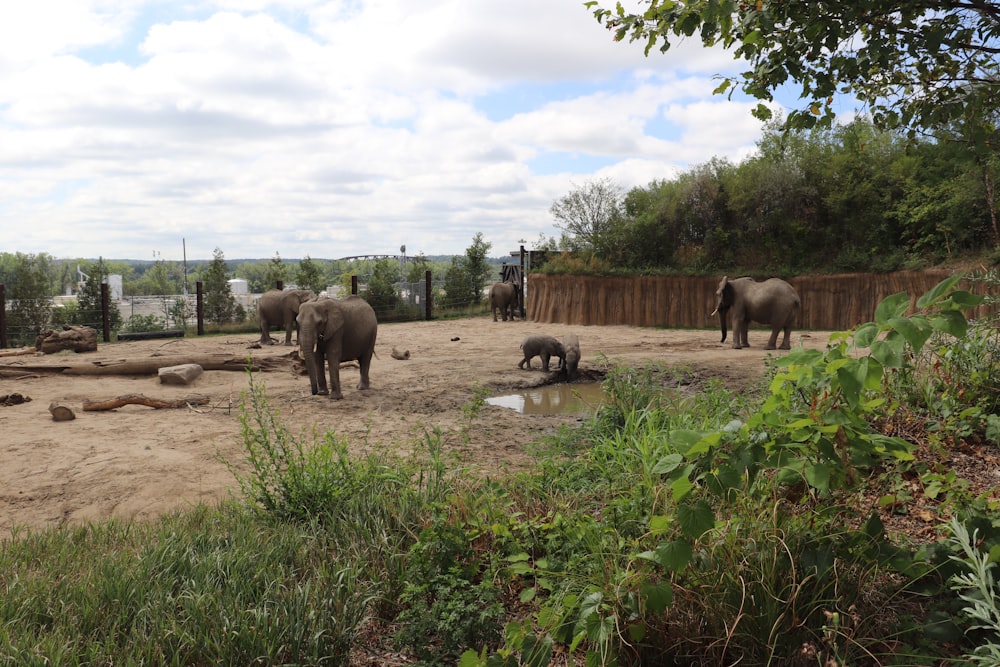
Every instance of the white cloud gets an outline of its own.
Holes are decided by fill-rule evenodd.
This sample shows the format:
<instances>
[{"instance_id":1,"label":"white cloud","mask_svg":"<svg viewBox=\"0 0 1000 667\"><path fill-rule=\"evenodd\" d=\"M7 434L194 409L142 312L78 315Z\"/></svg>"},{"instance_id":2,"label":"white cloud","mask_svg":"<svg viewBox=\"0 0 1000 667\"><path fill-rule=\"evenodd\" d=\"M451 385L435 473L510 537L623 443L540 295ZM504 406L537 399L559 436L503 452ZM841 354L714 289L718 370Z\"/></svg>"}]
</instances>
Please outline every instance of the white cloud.
<instances>
[{"instance_id":1,"label":"white cloud","mask_svg":"<svg viewBox=\"0 0 1000 667\"><path fill-rule=\"evenodd\" d=\"M611 176L627 187L642 185L718 156L739 159L750 151L761 130L745 104L711 96L714 73L733 70L730 55L689 42L646 59L639 44L617 44L576 0L425 0L342 0L221 0L200 2L64 0L65 14L12 4L0 10L0 229L11 239L3 251L46 252L59 256L149 257L154 250L176 260L185 237L190 257L209 257L216 246L232 257L300 256L325 257L392 252L405 242L410 253L462 253L478 231L502 254L519 239L557 234L548 210L553 200L586 179ZM113 48L125 58L91 57L101 48Z\"/></svg>"}]
</instances>

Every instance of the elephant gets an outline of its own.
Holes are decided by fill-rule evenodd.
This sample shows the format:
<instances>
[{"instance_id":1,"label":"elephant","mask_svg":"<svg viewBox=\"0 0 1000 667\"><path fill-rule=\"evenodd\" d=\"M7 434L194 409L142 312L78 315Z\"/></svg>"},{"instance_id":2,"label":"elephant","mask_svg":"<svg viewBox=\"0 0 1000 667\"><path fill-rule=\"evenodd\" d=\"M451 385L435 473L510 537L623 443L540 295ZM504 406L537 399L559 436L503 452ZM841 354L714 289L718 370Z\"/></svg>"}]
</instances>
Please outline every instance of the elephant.
<instances>
[{"instance_id":1,"label":"elephant","mask_svg":"<svg viewBox=\"0 0 1000 667\"><path fill-rule=\"evenodd\" d=\"M711 316L719 315L722 334L721 342L725 343L727 336L727 316L732 309L733 340L732 348L737 349L748 347L747 330L751 321L771 325L771 333L766 349L775 350L779 331L785 332L780 349L790 349L790 338L791 328L802 303L794 287L784 280L773 278L758 282L748 276L731 280L724 276L716 291L717 305Z\"/></svg>"},{"instance_id":2,"label":"elephant","mask_svg":"<svg viewBox=\"0 0 1000 667\"><path fill-rule=\"evenodd\" d=\"M283 291L275 288L264 293L260 298L257 305L261 334L260 344L265 345L272 344L269 332L270 327L279 323L283 325L285 330L285 346L291 345L292 330L296 325L296 318L301 304L308 300L316 298L316 294L311 290L300 289Z\"/></svg>"},{"instance_id":3,"label":"elephant","mask_svg":"<svg viewBox=\"0 0 1000 667\"><path fill-rule=\"evenodd\" d=\"M578 365L580 358L580 349L578 336L574 334L566 334L561 341L564 351L564 355L561 368L567 380L571 380L575 378L577 374Z\"/></svg>"},{"instance_id":4,"label":"elephant","mask_svg":"<svg viewBox=\"0 0 1000 667\"><path fill-rule=\"evenodd\" d=\"M497 311L499 308L503 321L508 321L508 314L512 322L515 318L515 314L518 304L518 290L516 284L509 282L497 282L492 284L489 293L489 301L494 322L497 322Z\"/></svg>"},{"instance_id":5,"label":"elephant","mask_svg":"<svg viewBox=\"0 0 1000 667\"><path fill-rule=\"evenodd\" d=\"M360 367L360 381L357 388L361 390L370 389L369 372L377 335L377 318L371 305L361 297L352 296L342 300L329 298L313 300L302 304L297 317L301 350L309 373L312 394L328 395L332 399L343 399L338 368L341 362L357 360ZM328 393L324 364L329 363L330 388Z\"/></svg>"},{"instance_id":6,"label":"elephant","mask_svg":"<svg viewBox=\"0 0 1000 667\"><path fill-rule=\"evenodd\" d=\"M518 368L524 369L526 365L531 370L531 360L535 355L539 356L542 362L542 370L549 371L549 358L554 356L560 358L560 369L565 363L565 353L562 343L552 336L536 334L525 337L520 346L523 351L523 359L518 363Z\"/></svg>"}]
</instances>

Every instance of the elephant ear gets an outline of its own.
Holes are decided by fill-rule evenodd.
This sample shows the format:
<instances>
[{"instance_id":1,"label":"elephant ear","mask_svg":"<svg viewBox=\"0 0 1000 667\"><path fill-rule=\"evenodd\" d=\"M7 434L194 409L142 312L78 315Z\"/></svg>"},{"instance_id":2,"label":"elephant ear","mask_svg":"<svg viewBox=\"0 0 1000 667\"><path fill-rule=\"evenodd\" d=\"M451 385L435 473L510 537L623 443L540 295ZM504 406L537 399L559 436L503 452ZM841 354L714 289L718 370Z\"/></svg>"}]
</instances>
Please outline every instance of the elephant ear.
<instances>
[{"instance_id":1,"label":"elephant ear","mask_svg":"<svg viewBox=\"0 0 1000 667\"><path fill-rule=\"evenodd\" d=\"M717 304L717 310L721 308L728 308L732 306L734 296L733 293L733 288L731 284L728 280L728 276L724 276L720 282L716 290Z\"/></svg>"},{"instance_id":2,"label":"elephant ear","mask_svg":"<svg viewBox=\"0 0 1000 667\"><path fill-rule=\"evenodd\" d=\"M720 300L720 307L723 309L731 308L735 299L735 291L731 283L725 282L721 289L722 289Z\"/></svg>"},{"instance_id":3,"label":"elephant ear","mask_svg":"<svg viewBox=\"0 0 1000 667\"><path fill-rule=\"evenodd\" d=\"M336 306L340 304L334 304L329 308L317 308L317 311L321 313L322 324L318 324L318 328L328 336L332 336L336 331L344 329L346 324L344 309Z\"/></svg>"}]
</instances>

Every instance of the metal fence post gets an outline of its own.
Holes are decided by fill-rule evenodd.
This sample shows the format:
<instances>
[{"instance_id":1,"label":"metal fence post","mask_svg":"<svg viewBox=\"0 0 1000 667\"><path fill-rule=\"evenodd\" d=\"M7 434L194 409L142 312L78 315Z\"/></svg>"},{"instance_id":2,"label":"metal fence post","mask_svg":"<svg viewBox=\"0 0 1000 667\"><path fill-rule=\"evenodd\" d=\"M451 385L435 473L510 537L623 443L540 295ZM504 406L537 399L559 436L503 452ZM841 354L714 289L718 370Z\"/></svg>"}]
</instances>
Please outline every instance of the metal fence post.
<instances>
[{"instance_id":1,"label":"metal fence post","mask_svg":"<svg viewBox=\"0 0 1000 667\"><path fill-rule=\"evenodd\" d=\"M7 332L6 309L5 286L4 284L0 284L0 349L6 349L8 346Z\"/></svg>"},{"instance_id":2,"label":"metal fence post","mask_svg":"<svg viewBox=\"0 0 1000 667\"><path fill-rule=\"evenodd\" d=\"M357 275L352 275L351 280L351 294L356 296L358 293L358 279Z\"/></svg>"},{"instance_id":3,"label":"metal fence post","mask_svg":"<svg viewBox=\"0 0 1000 667\"><path fill-rule=\"evenodd\" d=\"M425 320L432 320L432 272L428 269L425 273Z\"/></svg>"},{"instance_id":4,"label":"metal fence post","mask_svg":"<svg viewBox=\"0 0 1000 667\"><path fill-rule=\"evenodd\" d=\"M196 281L196 306L197 328L197 335L204 335L204 302L203 285L202 281Z\"/></svg>"},{"instance_id":5,"label":"metal fence post","mask_svg":"<svg viewBox=\"0 0 1000 667\"><path fill-rule=\"evenodd\" d=\"M104 282L100 284L101 300L102 322L103 334L102 338L105 343L110 342L110 289L108 283Z\"/></svg>"}]
</instances>

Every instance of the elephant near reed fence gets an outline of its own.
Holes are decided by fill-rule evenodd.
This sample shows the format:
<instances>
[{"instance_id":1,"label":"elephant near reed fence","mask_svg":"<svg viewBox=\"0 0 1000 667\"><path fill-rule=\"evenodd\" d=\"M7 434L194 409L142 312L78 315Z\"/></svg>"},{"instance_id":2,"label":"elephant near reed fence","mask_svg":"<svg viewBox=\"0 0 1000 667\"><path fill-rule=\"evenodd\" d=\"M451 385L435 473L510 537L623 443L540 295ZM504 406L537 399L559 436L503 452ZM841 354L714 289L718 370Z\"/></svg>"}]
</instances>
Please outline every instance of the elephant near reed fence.
<instances>
[{"instance_id":1,"label":"elephant near reed fence","mask_svg":"<svg viewBox=\"0 0 1000 667\"><path fill-rule=\"evenodd\" d=\"M497 322L497 310L499 309L503 321L514 320L518 305L518 288L514 283L508 282L497 282L492 284L489 293L489 302L494 322Z\"/></svg>"},{"instance_id":2,"label":"elephant near reed fence","mask_svg":"<svg viewBox=\"0 0 1000 667\"><path fill-rule=\"evenodd\" d=\"M311 299L315 299L316 295L313 291L304 289L286 290L271 289L264 293L260 298L257 305L258 315L261 331L260 344L265 345L273 344L269 334L270 326L280 324L285 328L285 340L284 345L291 346L292 329L296 327L296 318L301 304Z\"/></svg>"},{"instance_id":3,"label":"elephant near reed fence","mask_svg":"<svg viewBox=\"0 0 1000 667\"><path fill-rule=\"evenodd\" d=\"M360 380L357 388L361 390L370 389L369 372L377 335L377 318L371 305L361 297L353 296L344 299L323 298L303 303L296 318L299 325L300 346L309 374L312 394L329 395L331 399L343 399L339 374L340 362L357 360L360 367ZM329 365L330 386L328 392L324 363Z\"/></svg>"},{"instance_id":4,"label":"elephant near reed fence","mask_svg":"<svg viewBox=\"0 0 1000 667\"><path fill-rule=\"evenodd\" d=\"M790 335L792 326L801 306L801 301L794 287L782 279L774 278L758 282L748 276L731 280L724 276L716 291L716 307L711 316L719 315L723 344L727 337L727 317L732 311L733 349L749 347L747 332L751 321L770 326L771 332L766 349L776 349L777 335L783 330L784 335L780 349L790 349Z\"/></svg>"},{"instance_id":5,"label":"elephant near reed fence","mask_svg":"<svg viewBox=\"0 0 1000 667\"><path fill-rule=\"evenodd\" d=\"M560 361L560 368L565 364L565 351L561 342L552 336L537 334L533 334L524 338L520 346L523 352L523 358L517 366L522 369L527 365L527 369L531 369L531 360L535 355L540 357L543 371L549 371L550 357L558 357Z\"/></svg>"}]
</instances>

